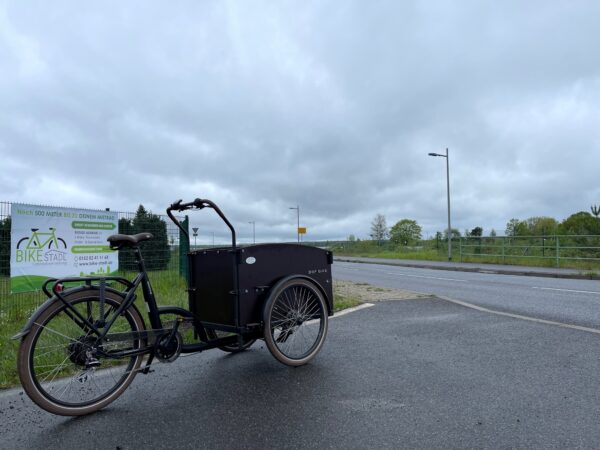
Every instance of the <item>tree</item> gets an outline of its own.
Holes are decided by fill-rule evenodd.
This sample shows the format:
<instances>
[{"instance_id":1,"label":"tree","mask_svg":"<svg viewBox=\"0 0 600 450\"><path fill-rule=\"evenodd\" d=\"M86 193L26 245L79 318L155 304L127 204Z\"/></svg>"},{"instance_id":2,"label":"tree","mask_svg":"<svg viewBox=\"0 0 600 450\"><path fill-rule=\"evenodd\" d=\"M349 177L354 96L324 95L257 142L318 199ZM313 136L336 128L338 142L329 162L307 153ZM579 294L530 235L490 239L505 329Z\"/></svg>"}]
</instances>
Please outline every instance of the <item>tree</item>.
<instances>
[{"instance_id":1,"label":"tree","mask_svg":"<svg viewBox=\"0 0 600 450\"><path fill-rule=\"evenodd\" d=\"M518 236L522 236L527 234L527 227L526 223L515 218L513 218L507 223L505 232L506 236L512 236L510 237Z\"/></svg>"},{"instance_id":2,"label":"tree","mask_svg":"<svg viewBox=\"0 0 600 450\"><path fill-rule=\"evenodd\" d=\"M10 276L10 261L11 249L10 245L11 241L11 218L10 216L0 221L0 275Z\"/></svg>"},{"instance_id":3,"label":"tree","mask_svg":"<svg viewBox=\"0 0 600 450\"><path fill-rule=\"evenodd\" d=\"M379 246L382 240L386 240L389 235L387 226L385 216L381 215L382 214L377 214L373 220L371 224L371 233L370 235L372 239L377 241Z\"/></svg>"},{"instance_id":4,"label":"tree","mask_svg":"<svg viewBox=\"0 0 600 450\"><path fill-rule=\"evenodd\" d=\"M480 237L483 235L483 231L482 227L477 226L469 232L469 236L476 237Z\"/></svg>"},{"instance_id":5,"label":"tree","mask_svg":"<svg viewBox=\"0 0 600 450\"><path fill-rule=\"evenodd\" d=\"M347 239L350 242L355 242L356 240L356 239L355 235L351 234L350 234Z\"/></svg>"},{"instance_id":6,"label":"tree","mask_svg":"<svg viewBox=\"0 0 600 450\"><path fill-rule=\"evenodd\" d=\"M167 268L171 255L168 239L166 223L160 217L149 212L141 204L132 220L123 218L119 220L119 232L123 234L135 234L145 232L151 232L154 238L141 244L141 248L147 270L163 270ZM132 249L123 249L119 251L119 266L121 270L137 270L137 266Z\"/></svg>"},{"instance_id":7,"label":"tree","mask_svg":"<svg viewBox=\"0 0 600 450\"><path fill-rule=\"evenodd\" d=\"M593 217L590 213L582 211L570 216L561 223L558 227L560 234L573 235L600 235L600 218Z\"/></svg>"},{"instance_id":8,"label":"tree","mask_svg":"<svg viewBox=\"0 0 600 450\"><path fill-rule=\"evenodd\" d=\"M415 220L406 219L402 219L393 226L390 231L390 240L397 245L407 245L421 239L422 235L422 229Z\"/></svg>"},{"instance_id":9,"label":"tree","mask_svg":"<svg viewBox=\"0 0 600 450\"><path fill-rule=\"evenodd\" d=\"M593 215L597 218L599 218L600 216L600 207L596 205L592 205L591 207L591 211Z\"/></svg>"},{"instance_id":10,"label":"tree","mask_svg":"<svg viewBox=\"0 0 600 450\"><path fill-rule=\"evenodd\" d=\"M554 218L550 217L534 217L528 218L525 222L527 227L527 231L530 235L535 236L543 236L556 234L558 223Z\"/></svg>"},{"instance_id":11,"label":"tree","mask_svg":"<svg viewBox=\"0 0 600 450\"><path fill-rule=\"evenodd\" d=\"M461 234L459 230L455 228L452 228L451 231L451 239L460 238L461 236ZM448 231L446 230L448 229L444 230L443 237L444 240L447 240L448 236Z\"/></svg>"},{"instance_id":12,"label":"tree","mask_svg":"<svg viewBox=\"0 0 600 450\"><path fill-rule=\"evenodd\" d=\"M496 233L495 229L491 229L489 236L492 237L496 237L497 235L497 231Z\"/></svg>"}]
</instances>

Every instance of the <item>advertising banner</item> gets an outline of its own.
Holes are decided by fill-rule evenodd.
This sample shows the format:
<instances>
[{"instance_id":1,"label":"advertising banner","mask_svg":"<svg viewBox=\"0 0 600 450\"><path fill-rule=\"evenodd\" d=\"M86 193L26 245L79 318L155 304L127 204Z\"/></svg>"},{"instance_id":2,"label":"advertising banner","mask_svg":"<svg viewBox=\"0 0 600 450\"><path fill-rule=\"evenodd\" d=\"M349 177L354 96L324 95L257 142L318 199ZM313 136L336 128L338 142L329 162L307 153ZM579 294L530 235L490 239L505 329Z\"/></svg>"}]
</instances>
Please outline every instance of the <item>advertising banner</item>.
<instances>
[{"instance_id":1,"label":"advertising banner","mask_svg":"<svg viewBox=\"0 0 600 450\"><path fill-rule=\"evenodd\" d=\"M10 268L12 293L39 290L46 279L70 276L105 275L118 271L118 253L109 248L107 237L118 232L118 214L115 212L39 206L13 203L11 207L11 257Z\"/></svg>"}]
</instances>

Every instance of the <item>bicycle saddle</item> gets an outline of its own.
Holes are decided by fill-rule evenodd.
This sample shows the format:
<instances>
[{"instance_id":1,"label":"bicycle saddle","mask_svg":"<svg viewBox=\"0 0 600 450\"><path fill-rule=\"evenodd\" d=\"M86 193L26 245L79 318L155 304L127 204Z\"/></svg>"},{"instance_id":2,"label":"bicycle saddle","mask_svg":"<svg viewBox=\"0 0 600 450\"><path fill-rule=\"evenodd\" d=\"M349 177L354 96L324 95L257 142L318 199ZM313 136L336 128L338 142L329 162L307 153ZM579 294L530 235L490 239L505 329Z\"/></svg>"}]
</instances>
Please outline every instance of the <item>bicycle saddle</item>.
<instances>
[{"instance_id":1,"label":"bicycle saddle","mask_svg":"<svg viewBox=\"0 0 600 450\"><path fill-rule=\"evenodd\" d=\"M152 239L153 235L150 233L146 232L144 233L140 233L133 235L116 234L108 237L107 240L109 242L112 249L119 249L125 247L130 247L137 246L141 242Z\"/></svg>"}]
</instances>

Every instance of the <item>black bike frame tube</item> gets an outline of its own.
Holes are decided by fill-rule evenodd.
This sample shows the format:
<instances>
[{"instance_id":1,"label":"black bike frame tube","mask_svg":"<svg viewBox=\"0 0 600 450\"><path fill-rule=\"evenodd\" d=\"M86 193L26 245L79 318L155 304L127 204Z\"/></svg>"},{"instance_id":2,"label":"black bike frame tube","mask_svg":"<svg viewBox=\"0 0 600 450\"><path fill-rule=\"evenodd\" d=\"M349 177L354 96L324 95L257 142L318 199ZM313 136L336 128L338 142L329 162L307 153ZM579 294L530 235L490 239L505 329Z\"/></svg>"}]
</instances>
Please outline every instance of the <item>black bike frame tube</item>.
<instances>
[{"instance_id":1,"label":"black bike frame tube","mask_svg":"<svg viewBox=\"0 0 600 450\"><path fill-rule=\"evenodd\" d=\"M233 345L239 342L236 336L229 336L221 338L215 339L206 342L201 342L190 344L184 344L180 352L184 354L201 352L202 351L219 347L226 345ZM151 352L154 346L148 346L137 349L127 350L111 353L102 352L102 355L108 358L120 359L145 354Z\"/></svg>"},{"instance_id":2,"label":"black bike frame tube","mask_svg":"<svg viewBox=\"0 0 600 450\"><path fill-rule=\"evenodd\" d=\"M158 329L162 328L162 323L161 323L155 296L154 295L149 278L146 272L144 260L139 249L136 246L135 250L138 266L138 270L141 277L141 282L144 299L148 307L148 314L152 328Z\"/></svg>"},{"instance_id":3,"label":"black bike frame tube","mask_svg":"<svg viewBox=\"0 0 600 450\"><path fill-rule=\"evenodd\" d=\"M110 329L116 320L125 310L131 306L135 299L135 291L144 278L144 274L139 273L136 277L132 283L132 287L126 291L126 295L123 301L113 314L112 318L104 327L104 332L100 333L96 333L99 335L99 339L103 339L108 333Z\"/></svg>"},{"instance_id":4,"label":"black bike frame tube","mask_svg":"<svg viewBox=\"0 0 600 450\"><path fill-rule=\"evenodd\" d=\"M104 338L119 315L133 303L134 299L134 293L142 278L143 278L143 274L139 274L134 281L126 290L126 295L124 300L114 313L112 319L104 327L104 332L102 332L86 318L81 315L74 307L61 296L59 298L65 306L64 312L79 326L83 329L84 326L88 327L99 339ZM80 320L81 324L76 322L76 318Z\"/></svg>"}]
</instances>

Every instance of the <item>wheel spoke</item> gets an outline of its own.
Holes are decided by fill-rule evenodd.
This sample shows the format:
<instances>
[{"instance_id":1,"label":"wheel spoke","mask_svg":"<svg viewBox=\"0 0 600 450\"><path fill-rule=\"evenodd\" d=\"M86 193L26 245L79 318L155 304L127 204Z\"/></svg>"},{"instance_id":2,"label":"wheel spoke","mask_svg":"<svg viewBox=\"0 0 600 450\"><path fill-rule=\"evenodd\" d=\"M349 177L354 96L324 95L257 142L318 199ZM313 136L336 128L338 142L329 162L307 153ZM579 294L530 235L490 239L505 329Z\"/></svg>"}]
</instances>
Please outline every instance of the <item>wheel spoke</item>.
<instances>
[{"instance_id":1,"label":"wheel spoke","mask_svg":"<svg viewBox=\"0 0 600 450\"><path fill-rule=\"evenodd\" d=\"M21 350L26 352L28 362L25 373L20 369L22 379L31 380L34 385L24 383L25 390L36 403L51 412L68 415L74 414L77 409L83 409L94 403L100 409L102 400L107 399L124 384L132 381L143 358L141 355L118 359L108 357L108 352L140 348L142 344L139 333L144 330L141 319L134 310L128 310L115 318L114 313L120 304L109 295L105 298L106 306L104 319L110 318L115 320L110 330L113 333L130 333L132 337L116 342L99 342L97 337L89 327L84 327L70 315L64 306L57 308L35 322L36 327L26 339L29 347ZM99 298L93 294L87 297L81 295L70 301L70 306L76 310L92 324L96 321L100 313Z\"/></svg>"},{"instance_id":2,"label":"wheel spoke","mask_svg":"<svg viewBox=\"0 0 600 450\"><path fill-rule=\"evenodd\" d=\"M267 342L269 348L277 358L288 364L299 364L311 358L319 349L326 331L326 312L323 298L312 285L304 281L296 282L292 279L287 287L283 287L272 301L269 320L270 328L269 333L271 337Z\"/></svg>"}]
</instances>

